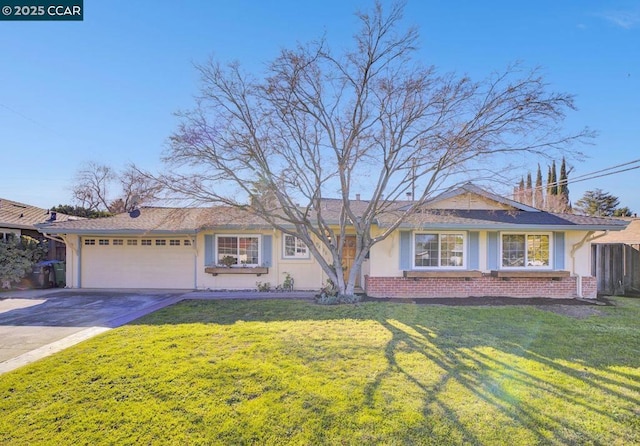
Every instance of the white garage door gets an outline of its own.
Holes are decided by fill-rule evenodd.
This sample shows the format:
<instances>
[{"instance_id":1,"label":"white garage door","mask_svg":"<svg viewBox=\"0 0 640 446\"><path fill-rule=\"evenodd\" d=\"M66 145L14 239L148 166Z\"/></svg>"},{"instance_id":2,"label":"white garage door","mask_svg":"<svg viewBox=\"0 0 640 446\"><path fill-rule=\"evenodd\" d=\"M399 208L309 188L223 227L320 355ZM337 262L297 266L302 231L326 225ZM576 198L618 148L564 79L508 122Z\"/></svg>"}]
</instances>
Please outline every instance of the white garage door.
<instances>
[{"instance_id":1,"label":"white garage door","mask_svg":"<svg viewBox=\"0 0 640 446\"><path fill-rule=\"evenodd\" d=\"M118 238L84 237L81 243L81 288L145 288L168 289L194 289L195 251L188 238Z\"/></svg>"}]
</instances>

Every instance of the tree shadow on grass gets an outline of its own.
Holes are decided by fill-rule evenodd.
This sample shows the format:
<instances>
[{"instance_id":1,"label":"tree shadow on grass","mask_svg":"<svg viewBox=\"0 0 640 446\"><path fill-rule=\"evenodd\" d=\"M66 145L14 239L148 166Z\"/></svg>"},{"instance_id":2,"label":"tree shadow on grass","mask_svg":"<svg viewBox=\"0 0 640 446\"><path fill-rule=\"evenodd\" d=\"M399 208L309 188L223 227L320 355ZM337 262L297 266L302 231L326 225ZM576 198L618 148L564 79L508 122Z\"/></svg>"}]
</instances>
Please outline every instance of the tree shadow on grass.
<instances>
[{"instance_id":1,"label":"tree shadow on grass","mask_svg":"<svg viewBox=\"0 0 640 446\"><path fill-rule=\"evenodd\" d=\"M621 442L637 440L640 433L630 434L634 408L640 407L640 384L637 376L619 368L640 368L640 357L634 353L640 334L610 314L603 323L595 319L577 320L532 308L471 308L432 307L390 303L369 303L353 306L319 307L309 303L291 301L203 302L191 301L164 310L134 322L141 325L185 324L194 323L229 325L241 322L326 321L361 320L377 322L388 334L384 347L385 369L379 372L362 387L364 401L370 408L380 404L379 394L384 391L385 385L400 377L411 384L420 397L424 420L437 417L450 426L460 443L477 444L487 442L491 433L474 425L474 418L493 417L494 431L505 433L523 427L533 443L599 444L622 435ZM424 424L410 427L405 437L414 438L430 430ZM621 420L625 427L623 433L606 431L607 426L620 426ZM435 375L424 377L424 368L436 370ZM466 412L461 408L475 402L477 406ZM638 307L628 309L638 316ZM587 428L594 423L605 428ZM304 359L314 361L312 355Z\"/></svg>"},{"instance_id":2,"label":"tree shadow on grass","mask_svg":"<svg viewBox=\"0 0 640 446\"><path fill-rule=\"evenodd\" d=\"M568 417L556 408L570 408L580 410L586 418L596 416L614 424L619 421L620 409L603 406L591 401L588 394L594 389L606 395L612 401L618 401L628 407L640 407L640 400L628 393L638 393L638 386L600 374L584 372L585 367L573 368L534 352L524 349L518 344L506 341L503 346L495 345L490 350L517 360L510 363L484 353L482 344L464 343L458 346L450 339L439 343L437 328L430 327L427 331L419 325L408 326L397 320L385 320L380 322L392 335L384 350L388 365L386 370L378 375L364 390L367 404L373 405L376 393L381 387L384 380L395 374L401 374L424 394L423 406L425 419L435 410L440 410L461 437L463 443L480 444L488 440L473 432L471 420L463 421L457 414L456 401L446 402L450 393L447 388L455 383L509 423L522 426L535 437L535 442L541 444L556 442L564 444L586 443L597 444L602 442L601 435L584 430L583 420ZM397 356L406 350L422 355L425 365L435 365L440 371L440 377L437 381L428 383L419 377L419 369L401 365ZM558 405L557 407L538 404L533 395ZM532 363L534 369L544 368L548 371L536 375L527 371ZM544 379L544 373L563 376L561 380ZM519 364L522 360L529 362L528 366Z\"/></svg>"}]
</instances>

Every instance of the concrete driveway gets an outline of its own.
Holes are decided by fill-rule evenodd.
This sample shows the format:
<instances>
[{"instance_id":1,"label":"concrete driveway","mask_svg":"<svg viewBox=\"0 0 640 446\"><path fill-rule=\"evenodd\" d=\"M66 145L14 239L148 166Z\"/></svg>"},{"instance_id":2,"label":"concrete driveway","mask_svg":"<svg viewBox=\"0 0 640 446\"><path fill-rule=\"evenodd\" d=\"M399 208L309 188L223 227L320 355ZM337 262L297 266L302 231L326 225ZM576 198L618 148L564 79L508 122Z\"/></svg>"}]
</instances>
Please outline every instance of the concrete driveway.
<instances>
[{"instance_id":1,"label":"concrete driveway","mask_svg":"<svg viewBox=\"0 0 640 446\"><path fill-rule=\"evenodd\" d=\"M47 289L43 290L13 291L0 293L0 374L10 371L71 346L96 335L125 324L152 312L186 299L312 299L316 292L308 291L259 293L254 291L226 291L160 290L97 290L75 289Z\"/></svg>"},{"instance_id":2,"label":"concrete driveway","mask_svg":"<svg viewBox=\"0 0 640 446\"><path fill-rule=\"evenodd\" d=\"M94 290L64 290L49 289L0 293L0 374L12 370L61 350L98 334L127 323L149 313L182 300L189 290L178 290L174 291L160 290L147 291L143 290L124 291Z\"/></svg>"}]
</instances>

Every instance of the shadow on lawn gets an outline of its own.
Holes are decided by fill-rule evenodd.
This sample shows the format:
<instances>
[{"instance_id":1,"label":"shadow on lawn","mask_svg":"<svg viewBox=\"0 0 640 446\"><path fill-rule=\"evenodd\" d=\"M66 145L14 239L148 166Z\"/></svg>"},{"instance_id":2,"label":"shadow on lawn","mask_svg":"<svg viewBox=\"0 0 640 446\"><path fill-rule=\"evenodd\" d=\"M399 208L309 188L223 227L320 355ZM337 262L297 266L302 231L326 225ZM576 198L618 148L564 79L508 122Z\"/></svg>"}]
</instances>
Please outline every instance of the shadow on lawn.
<instances>
[{"instance_id":1,"label":"shadow on lawn","mask_svg":"<svg viewBox=\"0 0 640 446\"><path fill-rule=\"evenodd\" d=\"M613 425L622 419L632 420L640 414L628 408L640 407L640 386L638 376L614 369L621 367L640 368L640 355L635 354L640 337L632 322L640 316L640 307L613 308L611 313L581 320L525 307L429 307L418 305L371 302L354 306L320 307L307 302L288 301L216 302L188 301L136 321L140 325L186 324L192 323L230 325L240 322L261 322L350 320L375 321L388 332L384 353L386 367L363 387L365 404L374 407L386 380L399 375L416 387L424 399L422 406L425 417L443 416L458 433L463 443L477 444L483 442L468 415L462 420L460 408L470 401L450 400L450 387L462 388L464 395L487 407L504 422L516 426L524 426L537 443L598 444L603 441L597 433L584 428L592 417ZM424 377L424 367L433 367L438 376ZM417 362L407 363L406 355L420 358Z\"/></svg>"},{"instance_id":2,"label":"shadow on lawn","mask_svg":"<svg viewBox=\"0 0 640 446\"><path fill-rule=\"evenodd\" d=\"M551 438L564 444L586 443L599 444L602 439L588 433L581 425L568 421L562 412L554 412L554 407L540 406L535 399L521 398L509 391L514 388L518 388L530 395L537 395L547 401L557 401L581 410L587 417L594 414L614 422L619 422L619 411L590 402L586 391L576 390L571 381L584 384L586 389L594 389L636 407L640 407L640 400L615 389L625 389L632 392L640 392L640 387L617 379L585 371L591 364L581 363L581 369L566 366L541 354L526 350L516 343L504 342L505 349L499 353L518 360L525 359L547 368L551 374L565 374L562 385L534 375L518 364L508 363L482 352L482 345L455 346L452 342L439 343L431 327L427 330L418 325L404 326L398 321L379 321L393 335L385 349L388 367L364 388L367 404L373 405L375 396L384 380L392 374L401 373L409 381L422 390L425 396L423 407L425 418L435 412L441 412L460 434L464 444L482 444L482 440L476 436L468 424L459 419L456 408L457 401L447 401L445 388L454 382L460 385L477 399L494 408L508 420L523 426L536 437L537 443L548 443ZM422 354L425 364L435 364L441 371L440 379L435 382L426 383L415 370L402 366L397 359L398 353L408 350ZM494 372L497 368L501 371L498 377ZM502 384L509 381L509 390ZM570 357L567 362L576 360Z\"/></svg>"}]
</instances>

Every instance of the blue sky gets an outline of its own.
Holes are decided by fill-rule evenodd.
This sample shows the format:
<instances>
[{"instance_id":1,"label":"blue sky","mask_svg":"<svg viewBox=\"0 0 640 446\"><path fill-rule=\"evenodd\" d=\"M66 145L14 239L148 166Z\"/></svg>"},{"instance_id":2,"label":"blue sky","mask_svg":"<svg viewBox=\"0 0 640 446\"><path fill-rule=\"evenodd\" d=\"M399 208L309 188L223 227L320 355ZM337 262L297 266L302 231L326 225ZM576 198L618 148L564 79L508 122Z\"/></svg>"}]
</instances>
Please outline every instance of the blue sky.
<instances>
[{"instance_id":1,"label":"blue sky","mask_svg":"<svg viewBox=\"0 0 640 446\"><path fill-rule=\"evenodd\" d=\"M174 112L191 107L199 85L193 65L213 56L223 61L238 60L249 70L257 72L281 50L326 34L335 50L346 45L358 26L353 11L370 7L372 1L326 0L319 2L249 0L169 1L164 0L110 1L84 0L84 22L0 22L0 41L3 49L0 61L0 129L2 148L0 166L0 196L43 207L72 203L70 189L74 174L83 162L96 161L120 168L132 162L150 170L160 168L159 157L177 123ZM516 60L528 67L541 66L552 90L574 93L579 110L570 115L565 126L572 131L588 126L600 132L593 145L579 147L589 158L576 164L570 178L640 158L640 1L473 1L409 0L405 10L405 23L420 28L420 59L445 71L456 71L480 79ZM572 202L589 189L600 188L620 197L621 205L640 213L640 169L569 185Z\"/></svg>"}]
</instances>

